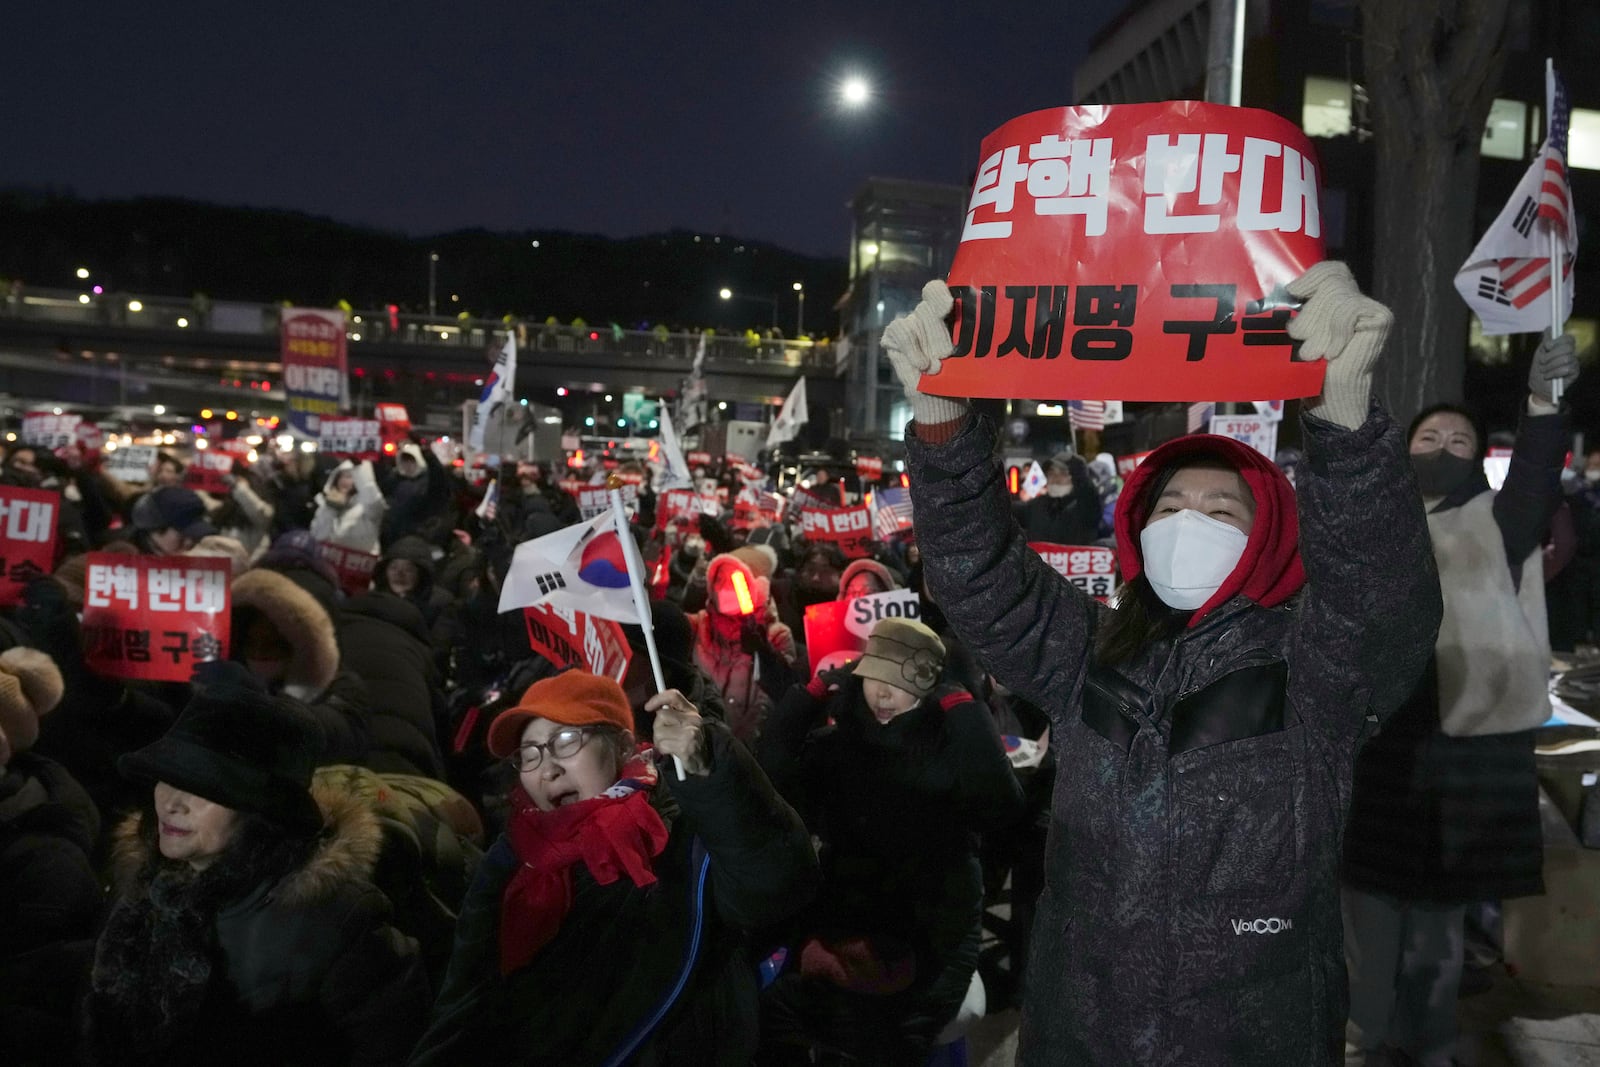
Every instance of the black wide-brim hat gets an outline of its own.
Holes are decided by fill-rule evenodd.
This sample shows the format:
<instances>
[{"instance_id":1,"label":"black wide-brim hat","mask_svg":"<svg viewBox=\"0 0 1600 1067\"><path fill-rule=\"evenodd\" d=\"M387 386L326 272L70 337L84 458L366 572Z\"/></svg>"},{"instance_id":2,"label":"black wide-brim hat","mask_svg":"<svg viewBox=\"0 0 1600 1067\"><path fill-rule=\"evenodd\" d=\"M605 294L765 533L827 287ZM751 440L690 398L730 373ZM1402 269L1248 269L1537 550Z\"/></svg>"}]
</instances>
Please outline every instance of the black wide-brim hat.
<instances>
[{"instance_id":1,"label":"black wide-brim hat","mask_svg":"<svg viewBox=\"0 0 1600 1067\"><path fill-rule=\"evenodd\" d=\"M194 695L172 728L161 739L118 760L119 773L131 780L164 783L237 811L258 814L297 835L312 836L323 828L323 814L310 793L311 776L321 744L316 722L297 703L265 694L237 663L208 664L209 679L197 683Z\"/></svg>"}]
</instances>

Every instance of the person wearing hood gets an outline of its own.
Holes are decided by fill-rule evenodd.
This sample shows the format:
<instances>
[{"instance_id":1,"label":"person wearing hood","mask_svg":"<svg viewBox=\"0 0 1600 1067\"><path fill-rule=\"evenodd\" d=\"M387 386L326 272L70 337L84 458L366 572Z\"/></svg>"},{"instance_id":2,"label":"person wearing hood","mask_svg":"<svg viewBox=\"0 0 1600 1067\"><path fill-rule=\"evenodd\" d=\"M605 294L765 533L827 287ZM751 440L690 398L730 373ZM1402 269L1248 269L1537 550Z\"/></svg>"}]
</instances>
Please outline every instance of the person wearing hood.
<instances>
[{"instance_id":1,"label":"person wearing hood","mask_svg":"<svg viewBox=\"0 0 1600 1067\"><path fill-rule=\"evenodd\" d=\"M401 1063L420 1032L428 1004L428 986L415 941L393 928L389 901L373 882L383 841L379 819L361 797L330 784L312 785L316 727L295 702L269 696L235 663L202 666L190 702L162 739L120 760L122 772L145 789L145 803L117 829L113 865L115 903L97 943L84 1013L89 1063L166 1065L319 1063L379 1065Z\"/></svg>"},{"instance_id":2,"label":"person wearing hood","mask_svg":"<svg viewBox=\"0 0 1600 1067\"><path fill-rule=\"evenodd\" d=\"M442 542L449 530L445 522L451 499L451 484L446 472L431 449L424 449L414 439L401 446L392 471L381 487L389 506L381 521L381 543L386 547L407 536L417 536L430 543Z\"/></svg>"},{"instance_id":3,"label":"person wearing hood","mask_svg":"<svg viewBox=\"0 0 1600 1067\"><path fill-rule=\"evenodd\" d=\"M137 500L132 511L132 522L135 529L134 541L144 554L165 556L179 555L191 549L204 538L219 533L210 521L204 501L194 490L182 487L164 487L146 493Z\"/></svg>"},{"instance_id":4,"label":"person wearing hood","mask_svg":"<svg viewBox=\"0 0 1600 1067\"><path fill-rule=\"evenodd\" d=\"M1482 465L1486 439L1475 418L1457 405L1437 404L1418 414L1408 434L1410 459L1425 506L1446 609L1428 670L1401 709L1360 752L1344 846L1346 945L1350 976L1350 1008L1346 1052L1352 1064L1388 1046L1427 1066L1450 1063L1456 1039L1456 1003L1464 972L1464 916L1480 904L1494 941L1500 900L1543 893L1543 861L1534 731L1549 718L1549 663L1542 544L1560 497L1560 475L1570 439L1565 417L1550 398L1553 383L1568 389L1579 372L1574 339L1565 335L1542 340L1530 366L1528 397L1504 483L1498 493L1489 488Z\"/></svg>"},{"instance_id":5,"label":"person wearing hood","mask_svg":"<svg viewBox=\"0 0 1600 1067\"><path fill-rule=\"evenodd\" d=\"M840 588L838 599L847 601L861 597L901 589L900 585L886 565L873 559L856 559L848 564L841 575L839 584Z\"/></svg>"},{"instance_id":6,"label":"person wearing hood","mask_svg":"<svg viewBox=\"0 0 1600 1067\"><path fill-rule=\"evenodd\" d=\"M441 611L450 601L448 594L435 588L435 558L432 546L420 536L401 537L391 544L379 562L373 576L373 586L375 590L391 593L408 601L418 609L431 633Z\"/></svg>"},{"instance_id":7,"label":"person wearing hood","mask_svg":"<svg viewBox=\"0 0 1600 1067\"><path fill-rule=\"evenodd\" d=\"M794 686L775 710L758 746L759 763L821 841L822 880L816 903L797 923L785 970L762 995L763 1065L810 1063L806 1048L818 1043L865 1063L915 1067L926 1062L934 1040L967 997L978 960L984 897L976 834L1007 824L1022 811L1022 794L988 710L964 689L942 683L944 643L921 622L892 618L878 622L853 670L824 671L805 686Z\"/></svg>"},{"instance_id":8,"label":"person wearing hood","mask_svg":"<svg viewBox=\"0 0 1600 1067\"><path fill-rule=\"evenodd\" d=\"M289 697L306 706L321 727L322 745L315 758L318 765L367 762L371 742L371 710L366 686L356 674L343 668L332 616L316 599L284 574L256 567L232 581L231 652L270 693Z\"/></svg>"},{"instance_id":9,"label":"person wearing hood","mask_svg":"<svg viewBox=\"0 0 1600 1067\"><path fill-rule=\"evenodd\" d=\"M741 547L713 558L707 569L707 592L705 609L688 616L694 635L694 661L714 682L724 698L733 735L746 744L753 744L776 697L787 691L796 653L792 632L778 618L770 597L770 582L774 564L770 547Z\"/></svg>"},{"instance_id":10,"label":"person wearing hood","mask_svg":"<svg viewBox=\"0 0 1600 1067\"><path fill-rule=\"evenodd\" d=\"M1018 521L1029 541L1068 545L1090 545L1098 538L1101 514L1099 493L1085 463L1077 455L1064 451L1054 455L1045 465L1046 485L1044 492L1032 500L1017 505Z\"/></svg>"},{"instance_id":11,"label":"person wearing hood","mask_svg":"<svg viewBox=\"0 0 1600 1067\"><path fill-rule=\"evenodd\" d=\"M955 630L999 683L1048 712L1057 767L1045 868L1025 984L1018 1064L1337 1065L1342 1057L1345 993L1338 878L1339 849L1356 753L1373 728L1398 709L1423 672L1440 621L1441 599L1423 511L1401 431L1371 397L1371 373L1393 319L1387 308L1362 295L1344 264L1325 261L1288 284L1303 305L1287 328L1304 360L1327 360L1322 393L1306 405L1303 428L1308 457L1297 496L1271 460L1234 440L1190 435L1158 447L1130 478L1116 509L1116 549L1125 587L1114 608L1100 605L1052 571L1015 523L994 447L995 427L958 400L925 394L917 386L954 348L944 319L954 301L944 282L929 282L914 314L889 325L883 340L916 416L906 439L911 487L928 583Z\"/></svg>"},{"instance_id":12,"label":"person wearing hood","mask_svg":"<svg viewBox=\"0 0 1600 1067\"><path fill-rule=\"evenodd\" d=\"M379 488L370 461L355 463L348 459L339 463L329 475L322 491L316 498L316 509L310 528L312 536L319 542L329 542L361 552L375 554L379 552L381 527L388 505Z\"/></svg>"}]
</instances>

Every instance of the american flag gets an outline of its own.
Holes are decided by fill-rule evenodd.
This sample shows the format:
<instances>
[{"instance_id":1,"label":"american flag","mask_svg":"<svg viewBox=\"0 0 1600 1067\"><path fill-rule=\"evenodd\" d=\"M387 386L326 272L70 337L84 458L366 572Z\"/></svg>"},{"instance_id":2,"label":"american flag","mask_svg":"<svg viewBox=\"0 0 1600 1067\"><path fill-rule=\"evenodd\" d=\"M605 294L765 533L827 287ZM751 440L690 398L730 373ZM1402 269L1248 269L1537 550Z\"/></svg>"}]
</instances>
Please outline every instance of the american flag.
<instances>
[{"instance_id":1,"label":"american flag","mask_svg":"<svg viewBox=\"0 0 1600 1067\"><path fill-rule=\"evenodd\" d=\"M874 532L877 540L886 540L898 532L912 528L912 503L907 488L884 488L874 494L875 517L874 522Z\"/></svg>"},{"instance_id":2,"label":"american flag","mask_svg":"<svg viewBox=\"0 0 1600 1067\"><path fill-rule=\"evenodd\" d=\"M1103 430L1106 423L1106 405L1104 401L1073 400L1067 404L1070 427L1074 430Z\"/></svg>"},{"instance_id":3,"label":"american flag","mask_svg":"<svg viewBox=\"0 0 1600 1067\"><path fill-rule=\"evenodd\" d=\"M1571 224L1569 206L1571 197L1565 164L1570 116L1570 106L1563 81L1552 67L1547 74L1547 100L1550 111L1549 129L1543 154L1543 172L1538 205L1538 215L1551 221L1552 226L1559 226L1562 232L1570 236Z\"/></svg>"},{"instance_id":4,"label":"american flag","mask_svg":"<svg viewBox=\"0 0 1600 1067\"><path fill-rule=\"evenodd\" d=\"M1215 411L1215 404L1211 402L1194 402L1189 405L1187 410L1186 433L1201 432L1207 427Z\"/></svg>"}]
</instances>

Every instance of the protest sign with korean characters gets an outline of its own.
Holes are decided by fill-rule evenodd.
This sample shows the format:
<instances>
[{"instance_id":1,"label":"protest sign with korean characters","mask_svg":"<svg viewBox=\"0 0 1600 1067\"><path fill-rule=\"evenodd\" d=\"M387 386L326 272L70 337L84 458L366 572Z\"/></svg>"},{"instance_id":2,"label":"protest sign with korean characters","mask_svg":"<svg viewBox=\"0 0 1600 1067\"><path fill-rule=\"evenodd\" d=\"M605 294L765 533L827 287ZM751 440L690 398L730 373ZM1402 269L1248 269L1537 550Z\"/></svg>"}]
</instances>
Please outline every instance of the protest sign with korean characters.
<instances>
[{"instance_id":1,"label":"protest sign with korean characters","mask_svg":"<svg viewBox=\"0 0 1600 1067\"><path fill-rule=\"evenodd\" d=\"M1042 542L1030 542L1029 547L1035 550L1046 563L1087 595L1104 602L1118 589L1115 553L1113 548L1101 546L1073 546Z\"/></svg>"},{"instance_id":2,"label":"protest sign with korean characters","mask_svg":"<svg viewBox=\"0 0 1600 1067\"><path fill-rule=\"evenodd\" d=\"M323 416L319 425L319 449L325 453L362 460L376 460L381 457L383 440L382 423L375 419Z\"/></svg>"},{"instance_id":3,"label":"protest sign with korean characters","mask_svg":"<svg viewBox=\"0 0 1600 1067\"><path fill-rule=\"evenodd\" d=\"M530 646L537 653L559 667L581 666L594 674L622 681L632 657L632 650L619 623L570 608L546 603L523 609Z\"/></svg>"},{"instance_id":4,"label":"protest sign with korean characters","mask_svg":"<svg viewBox=\"0 0 1600 1067\"><path fill-rule=\"evenodd\" d=\"M1157 401L1280 398L1314 395L1322 388L1322 362L1299 362L1285 327L1299 305L1283 287L1324 256L1315 156L1307 136L1291 123L1265 111L1191 102L1052 108L1015 118L986 137L962 236L948 280L956 299L955 348L938 375L922 378L922 391L950 396Z\"/></svg>"},{"instance_id":5,"label":"protest sign with korean characters","mask_svg":"<svg viewBox=\"0 0 1600 1067\"><path fill-rule=\"evenodd\" d=\"M380 559L379 554L324 541L318 543L318 553L337 573L341 590L348 596L356 596L369 590L375 570Z\"/></svg>"},{"instance_id":6,"label":"protest sign with korean characters","mask_svg":"<svg viewBox=\"0 0 1600 1067\"><path fill-rule=\"evenodd\" d=\"M73 413L27 412L22 419L20 438L23 444L54 450L63 449L78 442L83 416Z\"/></svg>"},{"instance_id":7,"label":"protest sign with korean characters","mask_svg":"<svg viewBox=\"0 0 1600 1067\"><path fill-rule=\"evenodd\" d=\"M857 456L856 461L856 469L859 478L864 481L878 481L882 479L883 471L883 462L880 457L868 456Z\"/></svg>"},{"instance_id":8,"label":"protest sign with korean characters","mask_svg":"<svg viewBox=\"0 0 1600 1067\"><path fill-rule=\"evenodd\" d=\"M230 484L227 480L233 469L235 457L223 451L208 449L196 453L184 470L183 484L191 489L216 495L224 495L229 492Z\"/></svg>"},{"instance_id":9,"label":"protest sign with korean characters","mask_svg":"<svg viewBox=\"0 0 1600 1067\"><path fill-rule=\"evenodd\" d=\"M861 558L869 554L873 533L870 508L862 506L823 509L808 507L801 512L801 528L808 541L829 541L835 543L847 558Z\"/></svg>"},{"instance_id":10,"label":"protest sign with korean characters","mask_svg":"<svg viewBox=\"0 0 1600 1067\"><path fill-rule=\"evenodd\" d=\"M55 491L0 485L0 607L20 604L25 586L35 578L48 574L53 570L56 536L59 522L60 498Z\"/></svg>"},{"instance_id":11,"label":"protest sign with korean characters","mask_svg":"<svg viewBox=\"0 0 1600 1067\"><path fill-rule=\"evenodd\" d=\"M94 671L112 678L187 682L199 663L228 658L231 561L206 557L155 557L96 552L88 555L82 628L85 663Z\"/></svg>"},{"instance_id":12,"label":"protest sign with korean characters","mask_svg":"<svg viewBox=\"0 0 1600 1067\"><path fill-rule=\"evenodd\" d=\"M610 490L603 486L582 486L576 494L581 515L584 520L592 519L611 507ZM619 487L624 507L631 515L637 507L638 486L629 484L625 484Z\"/></svg>"},{"instance_id":13,"label":"protest sign with korean characters","mask_svg":"<svg viewBox=\"0 0 1600 1067\"><path fill-rule=\"evenodd\" d=\"M1279 423L1257 415L1244 416L1214 416L1210 423L1210 433L1230 438L1244 443L1262 454L1269 460L1274 460L1276 453L1277 432Z\"/></svg>"},{"instance_id":14,"label":"protest sign with korean characters","mask_svg":"<svg viewBox=\"0 0 1600 1067\"><path fill-rule=\"evenodd\" d=\"M283 308L280 328L280 352L287 403L287 428L306 437L318 438L321 418L337 416L342 407L348 407L348 378L346 316L340 309Z\"/></svg>"},{"instance_id":15,"label":"protest sign with korean characters","mask_svg":"<svg viewBox=\"0 0 1600 1067\"><path fill-rule=\"evenodd\" d=\"M107 474L125 483L139 485L148 483L159 451L155 445L125 445L107 454L102 468Z\"/></svg>"}]
</instances>

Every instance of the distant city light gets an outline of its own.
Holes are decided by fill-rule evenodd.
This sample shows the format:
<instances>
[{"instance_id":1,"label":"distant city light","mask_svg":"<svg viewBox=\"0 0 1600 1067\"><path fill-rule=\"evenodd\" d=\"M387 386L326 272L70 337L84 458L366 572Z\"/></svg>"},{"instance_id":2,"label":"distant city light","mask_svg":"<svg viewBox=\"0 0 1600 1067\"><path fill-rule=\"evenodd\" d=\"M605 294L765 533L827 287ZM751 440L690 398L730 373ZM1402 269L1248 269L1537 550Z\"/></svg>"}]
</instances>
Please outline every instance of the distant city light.
<instances>
[{"instance_id":1,"label":"distant city light","mask_svg":"<svg viewBox=\"0 0 1600 1067\"><path fill-rule=\"evenodd\" d=\"M730 300L733 294L731 290L727 288L723 288L719 290L719 297L723 300Z\"/></svg>"},{"instance_id":2,"label":"distant city light","mask_svg":"<svg viewBox=\"0 0 1600 1067\"><path fill-rule=\"evenodd\" d=\"M842 82L840 89L840 98L847 107L858 108L866 104L871 95L871 87L865 79L859 76L849 76Z\"/></svg>"},{"instance_id":3,"label":"distant city light","mask_svg":"<svg viewBox=\"0 0 1600 1067\"><path fill-rule=\"evenodd\" d=\"M194 443L194 447L198 450L205 450L208 446L208 442L203 438L199 438Z\"/></svg>"},{"instance_id":4,"label":"distant city light","mask_svg":"<svg viewBox=\"0 0 1600 1067\"><path fill-rule=\"evenodd\" d=\"M564 397L568 395L568 390L564 387L558 387L556 390L556 395L559 397Z\"/></svg>"},{"instance_id":5,"label":"distant city light","mask_svg":"<svg viewBox=\"0 0 1600 1067\"><path fill-rule=\"evenodd\" d=\"M724 401L718 403L718 411L725 411L727 407L727 403Z\"/></svg>"},{"instance_id":6,"label":"distant city light","mask_svg":"<svg viewBox=\"0 0 1600 1067\"><path fill-rule=\"evenodd\" d=\"M536 248L540 247L540 240L531 240L531 247Z\"/></svg>"},{"instance_id":7,"label":"distant city light","mask_svg":"<svg viewBox=\"0 0 1600 1067\"><path fill-rule=\"evenodd\" d=\"M97 285L92 288L92 292L97 295L103 294L103 287Z\"/></svg>"},{"instance_id":8,"label":"distant city light","mask_svg":"<svg viewBox=\"0 0 1600 1067\"><path fill-rule=\"evenodd\" d=\"M595 421L594 417L590 416L585 418L584 423L585 427L592 427L595 425Z\"/></svg>"},{"instance_id":9,"label":"distant city light","mask_svg":"<svg viewBox=\"0 0 1600 1067\"><path fill-rule=\"evenodd\" d=\"M76 271L76 277L81 280L86 280L89 278L90 274L89 270L85 267L79 267Z\"/></svg>"},{"instance_id":10,"label":"distant city light","mask_svg":"<svg viewBox=\"0 0 1600 1067\"><path fill-rule=\"evenodd\" d=\"M130 312L141 312L143 308L142 302L138 300L129 300L127 307Z\"/></svg>"},{"instance_id":11,"label":"distant city light","mask_svg":"<svg viewBox=\"0 0 1600 1067\"><path fill-rule=\"evenodd\" d=\"M616 425L620 428L626 427L628 421L624 418L618 418L616 421Z\"/></svg>"},{"instance_id":12,"label":"distant city light","mask_svg":"<svg viewBox=\"0 0 1600 1067\"><path fill-rule=\"evenodd\" d=\"M650 429L658 429L658 420L651 419L648 425Z\"/></svg>"},{"instance_id":13,"label":"distant city light","mask_svg":"<svg viewBox=\"0 0 1600 1067\"><path fill-rule=\"evenodd\" d=\"M54 415L62 415L63 409L59 406L52 409Z\"/></svg>"},{"instance_id":14,"label":"distant city light","mask_svg":"<svg viewBox=\"0 0 1600 1067\"><path fill-rule=\"evenodd\" d=\"M604 397L605 402L610 403L613 401L613 394L607 393Z\"/></svg>"},{"instance_id":15,"label":"distant city light","mask_svg":"<svg viewBox=\"0 0 1600 1067\"><path fill-rule=\"evenodd\" d=\"M189 324L189 320L183 316L177 319L176 325L180 328L187 328Z\"/></svg>"},{"instance_id":16,"label":"distant city light","mask_svg":"<svg viewBox=\"0 0 1600 1067\"><path fill-rule=\"evenodd\" d=\"M80 304L88 305L91 301L90 296L86 294L80 294L79 299Z\"/></svg>"},{"instance_id":17,"label":"distant city light","mask_svg":"<svg viewBox=\"0 0 1600 1067\"><path fill-rule=\"evenodd\" d=\"M153 413L158 416L166 414L166 409L164 405L160 404L153 405Z\"/></svg>"}]
</instances>

